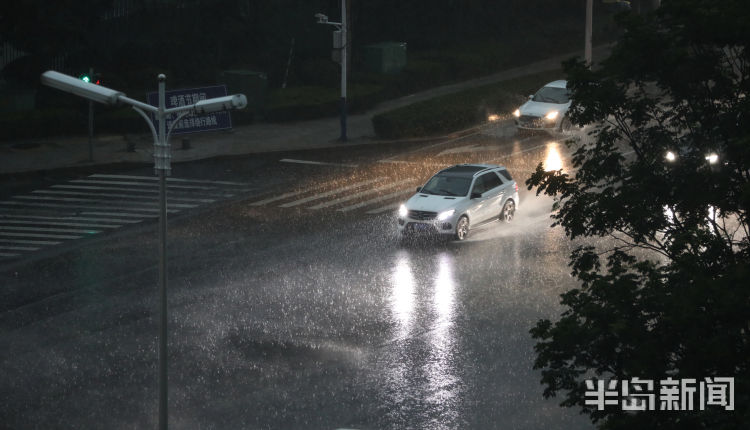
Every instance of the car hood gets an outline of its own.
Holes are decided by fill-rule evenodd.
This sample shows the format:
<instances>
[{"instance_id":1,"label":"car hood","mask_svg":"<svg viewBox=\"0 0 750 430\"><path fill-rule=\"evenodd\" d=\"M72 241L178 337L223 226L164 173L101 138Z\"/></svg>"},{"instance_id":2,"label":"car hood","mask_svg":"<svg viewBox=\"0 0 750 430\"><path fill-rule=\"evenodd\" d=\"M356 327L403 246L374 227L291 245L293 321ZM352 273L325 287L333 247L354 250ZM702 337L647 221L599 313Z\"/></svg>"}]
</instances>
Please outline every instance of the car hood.
<instances>
[{"instance_id":1,"label":"car hood","mask_svg":"<svg viewBox=\"0 0 750 430\"><path fill-rule=\"evenodd\" d=\"M418 193L413 196L407 201L406 206L408 210L440 212L446 210L454 208L460 203L466 200L468 197L456 197L432 195Z\"/></svg>"},{"instance_id":2,"label":"car hood","mask_svg":"<svg viewBox=\"0 0 750 430\"><path fill-rule=\"evenodd\" d=\"M519 111L521 115L527 115L540 117L544 116L549 112L555 110L559 111L560 114L565 114L570 106L570 102L562 104L538 102L529 100L520 107Z\"/></svg>"}]
</instances>

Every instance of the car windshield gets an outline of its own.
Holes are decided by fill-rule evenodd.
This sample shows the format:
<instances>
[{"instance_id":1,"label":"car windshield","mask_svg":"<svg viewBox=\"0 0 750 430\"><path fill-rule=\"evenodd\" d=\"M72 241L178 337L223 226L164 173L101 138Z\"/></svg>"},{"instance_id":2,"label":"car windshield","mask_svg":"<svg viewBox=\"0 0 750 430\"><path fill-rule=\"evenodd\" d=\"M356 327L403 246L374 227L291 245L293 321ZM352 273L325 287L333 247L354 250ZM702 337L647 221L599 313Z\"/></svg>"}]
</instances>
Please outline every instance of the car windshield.
<instances>
[{"instance_id":1,"label":"car windshield","mask_svg":"<svg viewBox=\"0 0 750 430\"><path fill-rule=\"evenodd\" d=\"M569 91L565 88L561 88L545 86L538 91L533 97L532 100L538 102L550 103L563 104L569 102Z\"/></svg>"},{"instance_id":2,"label":"car windshield","mask_svg":"<svg viewBox=\"0 0 750 430\"><path fill-rule=\"evenodd\" d=\"M448 175L436 175L429 180L421 190L422 193L437 195L452 196L463 196L467 195L472 179L467 177L463 177Z\"/></svg>"}]
</instances>

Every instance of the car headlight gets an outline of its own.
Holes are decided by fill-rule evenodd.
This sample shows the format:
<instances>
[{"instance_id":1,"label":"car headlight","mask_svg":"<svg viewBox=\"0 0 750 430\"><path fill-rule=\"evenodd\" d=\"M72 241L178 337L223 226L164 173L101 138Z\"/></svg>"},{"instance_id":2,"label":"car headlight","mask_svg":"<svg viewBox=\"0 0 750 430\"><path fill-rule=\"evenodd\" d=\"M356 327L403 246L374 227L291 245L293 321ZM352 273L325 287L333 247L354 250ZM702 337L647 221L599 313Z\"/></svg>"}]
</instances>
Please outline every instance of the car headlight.
<instances>
[{"instance_id":1,"label":"car headlight","mask_svg":"<svg viewBox=\"0 0 750 430\"><path fill-rule=\"evenodd\" d=\"M676 155L675 153L671 151L667 151L665 156L666 160L671 162L675 160L676 159Z\"/></svg>"},{"instance_id":2,"label":"car headlight","mask_svg":"<svg viewBox=\"0 0 750 430\"><path fill-rule=\"evenodd\" d=\"M551 111L544 117L548 120L552 120L556 119L559 113L558 111Z\"/></svg>"},{"instance_id":3,"label":"car headlight","mask_svg":"<svg viewBox=\"0 0 750 430\"><path fill-rule=\"evenodd\" d=\"M517 109L513 112L513 114L516 118L520 117L521 113L520 115L520 111L521 110Z\"/></svg>"},{"instance_id":4,"label":"car headlight","mask_svg":"<svg viewBox=\"0 0 750 430\"><path fill-rule=\"evenodd\" d=\"M450 210L449 210L439 213L437 217L437 220L442 221L444 221L451 217L454 213L456 211L452 209Z\"/></svg>"},{"instance_id":5,"label":"car headlight","mask_svg":"<svg viewBox=\"0 0 750 430\"><path fill-rule=\"evenodd\" d=\"M398 212L399 216L404 217L408 214L408 211L405 205L403 204L401 205L400 206Z\"/></svg>"},{"instance_id":6,"label":"car headlight","mask_svg":"<svg viewBox=\"0 0 750 430\"><path fill-rule=\"evenodd\" d=\"M717 163L719 158L717 154L715 153L710 153L710 154L705 157L705 159L710 163L708 164L713 164Z\"/></svg>"}]
</instances>

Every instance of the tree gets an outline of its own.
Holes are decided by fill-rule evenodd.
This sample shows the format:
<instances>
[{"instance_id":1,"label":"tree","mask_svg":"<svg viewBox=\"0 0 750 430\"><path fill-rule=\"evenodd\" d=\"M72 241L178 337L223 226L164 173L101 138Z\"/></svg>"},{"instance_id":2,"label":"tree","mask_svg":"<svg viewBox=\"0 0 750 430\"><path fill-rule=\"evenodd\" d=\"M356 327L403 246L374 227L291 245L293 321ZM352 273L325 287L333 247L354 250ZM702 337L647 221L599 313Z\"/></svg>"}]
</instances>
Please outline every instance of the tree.
<instances>
[{"instance_id":1,"label":"tree","mask_svg":"<svg viewBox=\"0 0 750 430\"><path fill-rule=\"evenodd\" d=\"M573 275L581 281L581 287L562 294L562 303L566 308L558 321L540 320L530 333L537 340L535 368L541 369L546 398L564 392L563 406L578 407L603 429L640 428L746 428L750 418L750 239L748 216L750 202L750 4L743 0L665 0L656 12L644 15L625 14L618 19L626 32L599 69L589 70L581 61L572 60L564 64L574 100L570 115L574 124L596 124L586 138L568 142L575 147L573 158L575 174L559 171L545 172L540 163L526 185L558 199L553 223L563 227L570 238L611 238L616 245L607 247L587 245L577 248L569 257ZM585 403L586 379L629 380L636 378L655 380L656 409L660 409L658 383L667 378L734 377L735 411L711 405L699 412L695 393L695 411L624 413L619 405L598 409ZM717 153L719 161L712 164L706 156ZM669 150L677 157L671 161L664 156Z\"/></svg>"}]
</instances>

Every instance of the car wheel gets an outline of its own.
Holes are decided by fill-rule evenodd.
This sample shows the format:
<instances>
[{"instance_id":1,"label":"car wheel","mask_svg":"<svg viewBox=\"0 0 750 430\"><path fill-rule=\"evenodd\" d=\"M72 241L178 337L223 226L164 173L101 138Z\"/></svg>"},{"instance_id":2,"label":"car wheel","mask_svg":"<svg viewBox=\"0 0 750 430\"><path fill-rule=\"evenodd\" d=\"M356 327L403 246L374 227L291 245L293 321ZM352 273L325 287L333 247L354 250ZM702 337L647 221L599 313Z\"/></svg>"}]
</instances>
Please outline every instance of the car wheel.
<instances>
[{"instance_id":1,"label":"car wheel","mask_svg":"<svg viewBox=\"0 0 750 430\"><path fill-rule=\"evenodd\" d=\"M506 223L510 223L513 219L515 211L515 204L513 200L508 200L504 205L501 212L500 217L499 215L500 220Z\"/></svg>"},{"instance_id":2,"label":"car wheel","mask_svg":"<svg viewBox=\"0 0 750 430\"><path fill-rule=\"evenodd\" d=\"M572 126L572 122L570 120L566 115L562 120L560 125L559 130L562 133L567 133L571 130Z\"/></svg>"},{"instance_id":3,"label":"car wheel","mask_svg":"<svg viewBox=\"0 0 750 430\"><path fill-rule=\"evenodd\" d=\"M464 215L459 218L459 219L456 225L455 234L455 239L462 241L468 236L469 232L469 219Z\"/></svg>"}]
</instances>

